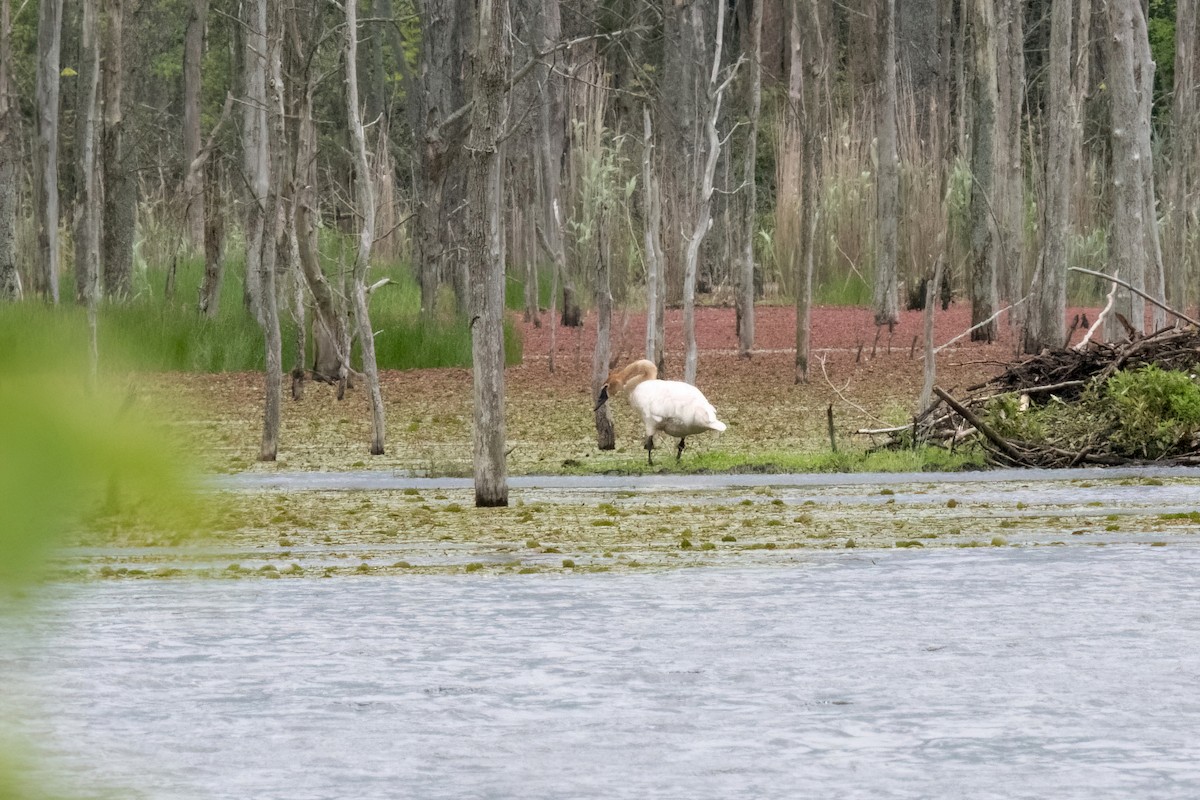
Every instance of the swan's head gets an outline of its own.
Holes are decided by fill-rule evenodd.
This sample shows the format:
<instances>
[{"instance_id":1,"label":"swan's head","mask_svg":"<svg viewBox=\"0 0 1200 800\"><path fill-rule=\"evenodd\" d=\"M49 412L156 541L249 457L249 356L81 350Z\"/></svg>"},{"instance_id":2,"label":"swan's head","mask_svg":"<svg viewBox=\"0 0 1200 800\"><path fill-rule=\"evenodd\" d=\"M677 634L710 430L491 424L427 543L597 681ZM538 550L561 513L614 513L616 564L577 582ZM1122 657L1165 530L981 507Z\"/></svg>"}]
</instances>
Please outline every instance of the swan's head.
<instances>
[{"instance_id":1,"label":"swan's head","mask_svg":"<svg viewBox=\"0 0 1200 800\"><path fill-rule=\"evenodd\" d=\"M644 359L633 362L622 369L610 371L606 381L601 388L594 411L599 409L608 400L611 395L619 394L645 380L654 380L657 376L657 369L653 363Z\"/></svg>"}]
</instances>

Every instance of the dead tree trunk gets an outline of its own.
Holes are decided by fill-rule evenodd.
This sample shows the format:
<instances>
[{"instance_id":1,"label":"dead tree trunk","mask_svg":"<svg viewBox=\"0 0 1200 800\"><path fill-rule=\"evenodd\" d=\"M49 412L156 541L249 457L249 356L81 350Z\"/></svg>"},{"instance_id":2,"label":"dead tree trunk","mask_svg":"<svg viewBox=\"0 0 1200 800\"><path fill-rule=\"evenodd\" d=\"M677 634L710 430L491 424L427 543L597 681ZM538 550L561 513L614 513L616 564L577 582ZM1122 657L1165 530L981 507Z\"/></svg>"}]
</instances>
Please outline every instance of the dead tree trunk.
<instances>
[{"instance_id":1,"label":"dead tree trunk","mask_svg":"<svg viewBox=\"0 0 1200 800\"><path fill-rule=\"evenodd\" d=\"M1103 50L1106 61L1106 76L1111 95L1112 177L1114 189L1114 204L1111 231L1111 261L1117 274L1137 289L1144 290L1158 250L1157 221L1153 212L1152 176L1150 172L1150 129L1149 94L1153 77L1153 63L1150 59L1146 25L1139 0L1109 0L1106 4L1107 34ZM1116 314L1106 322L1105 334L1110 340L1122 336L1122 327L1115 317L1119 313L1138 331L1145 331L1144 301L1135 294L1121 292L1114 308Z\"/></svg>"},{"instance_id":2,"label":"dead tree trunk","mask_svg":"<svg viewBox=\"0 0 1200 800\"><path fill-rule=\"evenodd\" d=\"M882 22L882 81L879 87L876 184L877 200L874 299L875 324L892 329L898 320L898 280L897 257L899 187L896 114L897 92L895 45L895 0L885 0L883 7L885 18Z\"/></svg>"},{"instance_id":3,"label":"dead tree trunk","mask_svg":"<svg viewBox=\"0 0 1200 800\"><path fill-rule=\"evenodd\" d=\"M594 410L594 420L597 437L597 447L601 450L614 450L616 445L615 431L608 403L598 404L601 389L606 380L610 368L611 350L611 327L613 300L611 289L611 272L608 255L608 242L604 227L609 223L601 215L596 233L597 253L594 298L597 317L597 341L593 356L592 389L593 404L597 404Z\"/></svg>"},{"instance_id":4,"label":"dead tree trunk","mask_svg":"<svg viewBox=\"0 0 1200 800\"><path fill-rule=\"evenodd\" d=\"M644 255L647 281L646 290L647 305L645 351L645 358L653 362L661 373L664 354L663 341L663 265L660 230L661 218L661 202L659 196L658 182L654 166L654 149L649 106L643 106L643 125L644 131L642 173L642 192L645 218L644 241Z\"/></svg>"},{"instance_id":5,"label":"dead tree trunk","mask_svg":"<svg viewBox=\"0 0 1200 800\"><path fill-rule=\"evenodd\" d=\"M58 140L61 38L63 11L63 0L45 0L38 5L38 52L35 108L37 135L34 153L35 175L35 220L38 254L34 283L34 290L53 304L59 301L58 273L59 265L58 227L59 223L58 166Z\"/></svg>"},{"instance_id":6,"label":"dead tree trunk","mask_svg":"<svg viewBox=\"0 0 1200 800\"><path fill-rule=\"evenodd\" d=\"M828 125L827 117L823 110L827 96L825 91L831 56L826 23L818 0L794 0L789 20L788 113L784 129L787 170L785 181L799 185L799 192L791 188L781 204L782 217L777 227L789 231L785 238L790 240L786 261L794 276L796 317L794 375L795 383L808 383L810 367L812 291L816 226L818 221L817 194L819 143Z\"/></svg>"},{"instance_id":7,"label":"dead tree trunk","mask_svg":"<svg viewBox=\"0 0 1200 800\"><path fill-rule=\"evenodd\" d=\"M457 178L460 172L460 153L464 134L459 110L465 108L462 55L468 48L469 4L461 0L426 0L418 5L421 22L421 48L418 75L419 89L409 96L416 107L412 116L417 153L417 177L419 204L414 222L418 280L420 284L422 314L430 320L436 311L438 292L446 270L461 272L458 265L461 261L452 250L456 241L453 232L461 228L461 219L451 220L450 215L461 199ZM460 310L464 298L458 297Z\"/></svg>"},{"instance_id":8,"label":"dead tree trunk","mask_svg":"<svg viewBox=\"0 0 1200 800\"><path fill-rule=\"evenodd\" d=\"M999 300L1010 304L1022 299L1024 282L1022 257L1024 250L1024 180L1022 136L1022 110L1025 86L1024 77L1024 24L1025 0L1003 0L997 6L997 72L996 155L995 212L998 219L997 288ZM1009 318L1011 323L1022 312L1014 311Z\"/></svg>"},{"instance_id":9,"label":"dead tree trunk","mask_svg":"<svg viewBox=\"0 0 1200 800\"><path fill-rule=\"evenodd\" d=\"M750 82L750 93L748 127L743 166L744 197L743 202L743 225L740 261L736 278L736 320L739 345L739 356L749 359L754 343L755 332L754 305L755 298L754 263L754 243L757 211L756 174L757 141L761 102L763 1L753 2L751 26Z\"/></svg>"},{"instance_id":10,"label":"dead tree trunk","mask_svg":"<svg viewBox=\"0 0 1200 800\"><path fill-rule=\"evenodd\" d=\"M997 249L994 222L993 190L995 186L996 152L996 110L998 102L997 66L995 48L995 11L992 0L973 0L971 15L974 59L972 94L974 101L973 131L971 153L972 190L970 199L971 261L969 268L969 282L972 307L972 323L975 327L970 334L971 341L994 341L997 335L997 325L994 318L998 303L997 272Z\"/></svg>"},{"instance_id":11,"label":"dead tree trunk","mask_svg":"<svg viewBox=\"0 0 1200 800\"><path fill-rule=\"evenodd\" d=\"M211 320L219 313L221 288L224 275L224 217L221 199L220 160L210 158L205 164L205 177L202 183L202 198L205 206L204 221L204 246L205 268L199 295L198 308L200 313Z\"/></svg>"},{"instance_id":12,"label":"dead tree trunk","mask_svg":"<svg viewBox=\"0 0 1200 800\"><path fill-rule=\"evenodd\" d=\"M1200 86L1200 7L1195 0L1177 0L1175 53L1170 146L1171 160L1165 192L1169 206L1169 235L1164 245L1169 252L1165 260L1174 266L1166 286L1168 305L1177 308L1187 308L1195 294L1190 288L1194 280L1196 255L1195 239L1200 222L1197 218L1197 193L1200 180Z\"/></svg>"},{"instance_id":13,"label":"dead tree trunk","mask_svg":"<svg viewBox=\"0 0 1200 800\"><path fill-rule=\"evenodd\" d=\"M294 191L296 199L294 211L299 260L302 272L315 303L315 314L313 318L313 378L336 385L338 398L343 400L350 371L350 337L347 325L347 309L339 300L321 267L316 224L317 211L316 180L317 133L313 118L313 86L309 76L297 114L297 150Z\"/></svg>"},{"instance_id":14,"label":"dead tree trunk","mask_svg":"<svg viewBox=\"0 0 1200 800\"><path fill-rule=\"evenodd\" d=\"M11 13L10 0L0 0L0 301L20 299L22 294L15 258L14 240L17 198L17 114L12 85Z\"/></svg>"},{"instance_id":15,"label":"dead tree trunk","mask_svg":"<svg viewBox=\"0 0 1200 800\"><path fill-rule=\"evenodd\" d=\"M185 35L183 58L184 91L183 96L183 162L185 173L183 187L183 193L186 235L193 250L199 251L204 247L205 209L203 163L196 164L201 148L201 95L202 85L201 64L203 57L204 33L207 20L208 0L192 0Z\"/></svg>"},{"instance_id":16,"label":"dead tree trunk","mask_svg":"<svg viewBox=\"0 0 1200 800\"><path fill-rule=\"evenodd\" d=\"M270 199L271 166L269 113L267 83L269 53L267 40L268 0L255 0L245 6L243 45L244 86L246 98L243 107L243 146L244 168L250 195L247 207L246 236L246 274L257 276L260 289L254 308L265 341L265 378L264 419L259 460L272 462L277 457L282 384L281 347L277 304L273 287L274 246L273 235L274 204Z\"/></svg>"},{"instance_id":17,"label":"dead tree trunk","mask_svg":"<svg viewBox=\"0 0 1200 800\"><path fill-rule=\"evenodd\" d=\"M1023 339L1023 352L1035 354L1048 347L1062 347L1065 343L1066 278L1070 227L1070 192L1072 184L1071 156L1075 132L1073 108L1077 89L1072 76L1073 46L1072 0L1054 0L1052 5L1046 111L1048 129L1045 159L1042 218L1043 242L1031 289L1031 306L1026 321Z\"/></svg>"},{"instance_id":18,"label":"dead tree trunk","mask_svg":"<svg viewBox=\"0 0 1200 800\"><path fill-rule=\"evenodd\" d=\"M133 252L136 218L137 188L128 145L123 108L124 98L124 47L125 9L121 0L105 0L106 18L103 37L102 84L104 110L102 142L103 154L104 208L102 246L103 281L105 295L113 299L124 300L132 296Z\"/></svg>"},{"instance_id":19,"label":"dead tree trunk","mask_svg":"<svg viewBox=\"0 0 1200 800\"><path fill-rule=\"evenodd\" d=\"M470 322L472 338L474 414L473 447L475 502L478 507L507 506L508 496L505 438L503 306L504 302L504 258L501 233L501 159L499 138L503 131L507 102L507 84L510 66L506 35L508 0L476 0L475 39L470 76L471 124L467 145L467 226L465 242L470 275Z\"/></svg>"},{"instance_id":20,"label":"dead tree trunk","mask_svg":"<svg viewBox=\"0 0 1200 800\"><path fill-rule=\"evenodd\" d=\"M80 49L76 117L76 203L74 244L75 256L76 298L78 302L91 306L98 291L100 256L100 221L101 205L96 160L99 66L98 29L99 8L97 0L83 0L80 36Z\"/></svg>"},{"instance_id":21,"label":"dead tree trunk","mask_svg":"<svg viewBox=\"0 0 1200 800\"><path fill-rule=\"evenodd\" d=\"M683 315L685 343L685 382L695 384L698 363L698 353L695 332L695 288L700 247L711 225L711 202L716 167L721 146L716 127L719 119L723 93L735 76L740 59L721 80L722 41L724 36L725 4L718 2L717 6L716 43L706 94L706 116L704 128L705 143L696 145L697 155L703 154L704 158L700 183L695 189L692 205L695 217L691 220L692 228L686 239L684 263Z\"/></svg>"},{"instance_id":22,"label":"dead tree trunk","mask_svg":"<svg viewBox=\"0 0 1200 800\"><path fill-rule=\"evenodd\" d=\"M359 338L363 369L369 394L372 413L372 436L369 453L376 455L384 454L385 418L374 345L374 334L370 321L367 299L367 279L371 249L375 234L375 199L370 177L370 167L359 103L357 71L357 13L356 0L345 0L346 30L345 51L346 99L352 149L355 160L355 198L361 226L353 271L352 302L356 327Z\"/></svg>"}]
</instances>

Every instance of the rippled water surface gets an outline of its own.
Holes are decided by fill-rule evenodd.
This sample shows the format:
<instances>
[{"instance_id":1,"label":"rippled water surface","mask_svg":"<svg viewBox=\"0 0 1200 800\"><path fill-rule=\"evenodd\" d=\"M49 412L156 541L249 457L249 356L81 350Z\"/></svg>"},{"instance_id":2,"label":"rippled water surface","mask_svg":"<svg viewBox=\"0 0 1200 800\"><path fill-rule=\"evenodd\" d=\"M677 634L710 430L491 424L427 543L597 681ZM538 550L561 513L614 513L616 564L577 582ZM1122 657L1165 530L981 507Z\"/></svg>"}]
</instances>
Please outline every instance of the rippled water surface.
<instances>
[{"instance_id":1,"label":"rippled water surface","mask_svg":"<svg viewBox=\"0 0 1200 800\"><path fill-rule=\"evenodd\" d=\"M1184 545L874 552L823 555L787 569L713 569L620 575L490 576L96 583L48 589L49 598L19 622L1 622L0 709L43 755L40 770L85 796L172 798L1197 798L1200 794L1200 548Z\"/></svg>"}]
</instances>

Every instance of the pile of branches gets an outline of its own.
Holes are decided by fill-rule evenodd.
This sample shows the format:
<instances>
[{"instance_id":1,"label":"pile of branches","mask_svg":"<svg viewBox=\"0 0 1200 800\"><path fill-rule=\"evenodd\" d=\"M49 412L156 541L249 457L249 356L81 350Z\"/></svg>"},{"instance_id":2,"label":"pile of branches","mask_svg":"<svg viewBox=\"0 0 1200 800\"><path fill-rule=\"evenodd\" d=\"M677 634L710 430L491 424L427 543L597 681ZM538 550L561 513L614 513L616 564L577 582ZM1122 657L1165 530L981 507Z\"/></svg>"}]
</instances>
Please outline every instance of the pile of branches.
<instances>
[{"instance_id":1,"label":"pile of branches","mask_svg":"<svg viewBox=\"0 0 1200 800\"><path fill-rule=\"evenodd\" d=\"M1089 343L1082 347L1048 350L1015 364L989 381L967 389L967 395L957 398L935 387L936 399L905 428L890 430L888 446L934 443L954 448L968 441L979 441L995 465L1030 467L1067 467L1085 465L1171 464L1200 465L1200 435L1185 433L1160 452L1131 452L1127 444L1123 449L1114 428L1113 416L1104 406L1104 386L1116 373L1154 365L1162 370L1193 373L1200 364L1200 329L1190 326L1180 329L1172 327L1122 343ZM1050 423L1029 426L1022 417L1052 404L1064 413L1049 417ZM1071 407L1084 413L1070 415Z\"/></svg>"}]
</instances>

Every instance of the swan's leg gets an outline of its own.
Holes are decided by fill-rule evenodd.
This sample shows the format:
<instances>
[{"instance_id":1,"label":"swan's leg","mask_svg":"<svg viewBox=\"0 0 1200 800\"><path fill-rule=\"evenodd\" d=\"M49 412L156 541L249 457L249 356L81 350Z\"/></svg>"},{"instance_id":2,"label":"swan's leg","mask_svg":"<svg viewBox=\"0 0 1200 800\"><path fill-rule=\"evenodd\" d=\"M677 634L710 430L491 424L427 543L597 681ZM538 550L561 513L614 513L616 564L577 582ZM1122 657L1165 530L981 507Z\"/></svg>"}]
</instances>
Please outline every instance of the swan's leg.
<instances>
[{"instance_id":1,"label":"swan's leg","mask_svg":"<svg viewBox=\"0 0 1200 800\"><path fill-rule=\"evenodd\" d=\"M685 438L681 437L678 443L677 448L677 462L681 460L682 453L685 448Z\"/></svg>"},{"instance_id":2,"label":"swan's leg","mask_svg":"<svg viewBox=\"0 0 1200 800\"><path fill-rule=\"evenodd\" d=\"M648 464L653 467L652 452L654 448L654 441L652 435L648 435L645 440L644 447L647 451L648 455Z\"/></svg>"}]
</instances>

